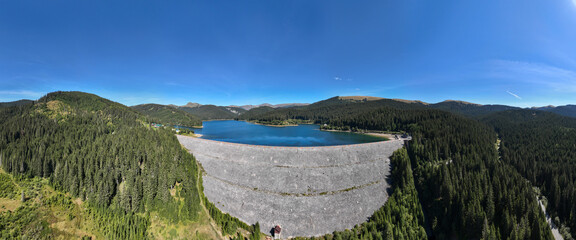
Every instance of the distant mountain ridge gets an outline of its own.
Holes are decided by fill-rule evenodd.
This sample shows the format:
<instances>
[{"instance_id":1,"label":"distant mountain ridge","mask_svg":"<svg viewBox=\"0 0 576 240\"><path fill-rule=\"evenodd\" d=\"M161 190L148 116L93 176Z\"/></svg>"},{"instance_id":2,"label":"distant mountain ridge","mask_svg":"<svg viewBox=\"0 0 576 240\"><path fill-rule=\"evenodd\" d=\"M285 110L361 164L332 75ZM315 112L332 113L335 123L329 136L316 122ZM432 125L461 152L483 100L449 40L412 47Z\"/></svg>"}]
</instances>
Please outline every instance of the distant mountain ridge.
<instances>
[{"instance_id":1,"label":"distant mountain ridge","mask_svg":"<svg viewBox=\"0 0 576 240\"><path fill-rule=\"evenodd\" d=\"M550 104L549 106L541 107L536 107L531 109L536 109L538 110L552 112L560 115L572 117L576 117L576 105L553 106L552 106Z\"/></svg>"},{"instance_id":2,"label":"distant mountain ridge","mask_svg":"<svg viewBox=\"0 0 576 240\"><path fill-rule=\"evenodd\" d=\"M291 115L298 109L305 109L309 110L331 106L336 106L363 103L367 104L371 108L390 107L406 109L424 109L424 108L441 110L457 114L476 118L503 111L523 109L524 108L504 105L491 104L485 105L463 101L455 100L447 100L436 103L428 103L417 100L394 99L366 96L338 96L296 108L291 108L283 109L264 106L257 108L253 108L244 114L240 115L239 119L244 119L249 120L267 116L269 118L280 115L281 116ZM576 117L576 105L567 105L555 107L551 106L543 107L537 107L531 108L534 110L546 111L555 113L563 116Z\"/></svg>"},{"instance_id":3,"label":"distant mountain ridge","mask_svg":"<svg viewBox=\"0 0 576 240\"><path fill-rule=\"evenodd\" d=\"M202 120L229 119L243 119L250 114L250 117L272 111L287 108L300 108L315 105L335 104L336 103L372 102L376 105L393 105L397 107L424 107L442 110L467 116L476 117L483 116L492 113L502 111L523 109L523 108L505 105L491 104L486 105L458 100L447 100L436 103L429 103L418 100L412 100L366 96L337 96L311 104L307 103L294 103L272 104L266 103L255 105L238 105L220 106L208 104L204 105L199 103L189 102L185 105L179 106L173 104L165 105L161 105L184 111L193 115ZM563 116L576 117L576 105L550 106L534 107L528 109L552 112ZM19 100L11 102L0 102L0 107L6 107L22 105L32 103L32 100ZM408 104L406 105L397 105L399 104Z\"/></svg>"},{"instance_id":4,"label":"distant mountain ridge","mask_svg":"<svg viewBox=\"0 0 576 240\"><path fill-rule=\"evenodd\" d=\"M206 105L190 102L182 106L170 105L199 117L203 120L224 119L244 119L251 118L257 115L267 113L286 108L298 108L330 104L335 104L365 102L369 102L375 106L381 105L401 107L417 108L421 107L441 110L471 117L478 117L501 111L522 109L524 108L497 104L488 104L486 105L458 100L446 100L436 103L429 103L418 100L413 100L367 96L338 96L320 101L311 104L307 103L294 103L272 104L266 103L255 105L232 105L226 106ZM533 107L529 109L552 112L563 116L576 117L576 105L554 106L549 106L541 107Z\"/></svg>"},{"instance_id":5,"label":"distant mountain ridge","mask_svg":"<svg viewBox=\"0 0 576 240\"><path fill-rule=\"evenodd\" d=\"M247 110L249 110L255 108L262 107L281 108L293 107L306 106L310 104L308 103L291 103L277 104L273 105L268 103L262 103L264 104L254 105L243 105L241 106L231 105L228 107L234 107L241 108Z\"/></svg>"},{"instance_id":6,"label":"distant mountain ridge","mask_svg":"<svg viewBox=\"0 0 576 240\"><path fill-rule=\"evenodd\" d=\"M265 103L257 105L244 105L240 106L234 105L224 106L220 106L209 104L204 105L199 103L189 102L185 105L178 106L173 104L165 105L186 112L195 116L202 120L234 119L237 118L249 110L262 107L269 107L272 109L282 108L297 107L309 105L308 103L291 103L277 104L273 105L268 103Z\"/></svg>"},{"instance_id":7,"label":"distant mountain ridge","mask_svg":"<svg viewBox=\"0 0 576 240\"><path fill-rule=\"evenodd\" d=\"M189 102L185 105L181 106L178 107L190 107L190 108L202 106L202 104Z\"/></svg>"},{"instance_id":8,"label":"distant mountain ridge","mask_svg":"<svg viewBox=\"0 0 576 240\"><path fill-rule=\"evenodd\" d=\"M227 107L232 109L239 108L246 110L249 110L255 108L262 107L283 108L288 107L292 107L305 106L310 104L308 103L290 103L276 104L262 103L264 104L252 105L238 105L218 106L219 107ZM171 104L168 106L172 106L182 108L186 107L189 108L194 108L203 106L207 106L199 103L188 102L186 105L179 106ZM206 105L210 105L212 104L208 104Z\"/></svg>"},{"instance_id":9,"label":"distant mountain ridge","mask_svg":"<svg viewBox=\"0 0 576 240\"><path fill-rule=\"evenodd\" d=\"M234 119L239 115L247 111L241 108L230 107L211 105L202 105L198 104L198 105L188 103L187 105L178 107L177 109L187 112L198 117L203 120L229 119ZM189 107L193 105L195 107Z\"/></svg>"},{"instance_id":10,"label":"distant mountain ridge","mask_svg":"<svg viewBox=\"0 0 576 240\"><path fill-rule=\"evenodd\" d=\"M405 103L415 104L459 114L476 117L502 111L523 109L523 108L511 106L495 104L488 104L486 105L469 102L458 100L447 100L437 103L428 103L417 100L391 99L387 99L390 100ZM576 117L576 105L554 106L551 105L543 107L532 107L530 109L550 112L569 117ZM386 99L386 98L363 96L343 96L345 97L337 97L342 100L357 101L376 101Z\"/></svg>"}]
</instances>

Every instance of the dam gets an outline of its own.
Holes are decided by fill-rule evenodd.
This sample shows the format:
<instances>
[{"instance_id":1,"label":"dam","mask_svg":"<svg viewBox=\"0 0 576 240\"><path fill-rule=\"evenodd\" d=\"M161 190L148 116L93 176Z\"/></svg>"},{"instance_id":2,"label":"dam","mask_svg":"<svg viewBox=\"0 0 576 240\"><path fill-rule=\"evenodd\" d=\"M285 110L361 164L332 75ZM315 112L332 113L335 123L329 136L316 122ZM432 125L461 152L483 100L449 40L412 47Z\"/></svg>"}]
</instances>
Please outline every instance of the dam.
<instances>
[{"instance_id":1,"label":"dam","mask_svg":"<svg viewBox=\"0 0 576 240\"><path fill-rule=\"evenodd\" d=\"M268 235L275 225L282 226L282 238L301 236L317 236L352 228L356 225L367 221L370 216L385 203L388 197L387 190L389 186L387 179L390 173L390 157L394 151L402 147L405 139L397 139L386 141L360 144L317 147L282 147L250 145L209 140L177 135L179 142L192 153L204 169L203 182L205 196L221 210L249 224L260 223L261 230Z\"/></svg>"}]
</instances>

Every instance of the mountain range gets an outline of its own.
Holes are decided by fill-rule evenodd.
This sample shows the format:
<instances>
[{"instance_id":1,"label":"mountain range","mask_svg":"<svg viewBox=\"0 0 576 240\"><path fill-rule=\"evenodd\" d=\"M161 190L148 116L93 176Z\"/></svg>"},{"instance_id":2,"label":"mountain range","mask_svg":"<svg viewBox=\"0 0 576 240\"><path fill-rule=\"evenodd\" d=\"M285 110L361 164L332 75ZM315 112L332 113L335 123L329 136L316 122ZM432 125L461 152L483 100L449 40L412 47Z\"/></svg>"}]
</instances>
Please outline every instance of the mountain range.
<instances>
[{"instance_id":1,"label":"mountain range","mask_svg":"<svg viewBox=\"0 0 576 240\"><path fill-rule=\"evenodd\" d=\"M189 102L185 105L179 106L175 105L143 104L131 107L141 111L147 106L163 113L155 113L155 117L162 115L172 115L172 119L179 119L190 118L192 122L187 122L188 125L193 122L197 122L197 119L206 120L245 118L252 115L267 112L278 109L299 108L326 103L327 100L336 101L333 99L344 102L370 102L375 101L380 104L403 103L408 103L412 107L417 107L437 109L467 116L477 117L500 111L523 109L523 108L505 105L491 104L485 105L456 100L447 100L437 103L428 103L417 100L393 99L369 96L339 96L311 104L307 103L296 103L270 104L266 103L255 105L240 105L219 106L209 104L205 105L197 103ZM576 117L576 105L554 106L551 105L542 107L532 107L528 109L550 112L569 117ZM0 102L0 107L4 107L20 105L33 102L32 100L19 100L11 102ZM174 113L168 114L167 109L170 109ZM190 114L183 117L182 112Z\"/></svg>"}]
</instances>

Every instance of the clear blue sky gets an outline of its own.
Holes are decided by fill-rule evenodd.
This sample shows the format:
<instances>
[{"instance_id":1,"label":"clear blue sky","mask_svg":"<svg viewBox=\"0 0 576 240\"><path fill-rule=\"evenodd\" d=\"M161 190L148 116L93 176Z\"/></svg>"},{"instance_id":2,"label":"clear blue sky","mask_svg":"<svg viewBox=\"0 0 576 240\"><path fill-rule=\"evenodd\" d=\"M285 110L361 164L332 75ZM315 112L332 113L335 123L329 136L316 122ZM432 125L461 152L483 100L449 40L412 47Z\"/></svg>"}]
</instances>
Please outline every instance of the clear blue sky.
<instances>
[{"instance_id":1,"label":"clear blue sky","mask_svg":"<svg viewBox=\"0 0 576 240\"><path fill-rule=\"evenodd\" d=\"M0 1L0 101L11 101L24 98L36 99L49 92L59 90L74 90L90 92L127 105L154 103L183 105L188 102L217 105L298 102L313 102L338 95L366 95L390 98L416 99L432 102L454 99L486 104L496 103L526 107L531 106L576 104L576 3L571 0L493 0L473 1L451 0L431 1L427 0L325 1L303 0L245 1L57 1Z\"/></svg>"}]
</instances>

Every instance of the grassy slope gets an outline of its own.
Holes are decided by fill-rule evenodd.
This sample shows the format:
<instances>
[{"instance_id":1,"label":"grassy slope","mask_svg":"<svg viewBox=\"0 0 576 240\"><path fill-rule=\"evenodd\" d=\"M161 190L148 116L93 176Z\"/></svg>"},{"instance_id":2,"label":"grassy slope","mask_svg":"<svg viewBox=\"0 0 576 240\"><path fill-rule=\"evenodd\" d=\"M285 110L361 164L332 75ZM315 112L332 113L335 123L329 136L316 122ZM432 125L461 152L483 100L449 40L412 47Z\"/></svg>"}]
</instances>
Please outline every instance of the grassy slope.
<instances>
[{"instance_id":1,"label":"grassy slope","mask_svg":"<svg viewBox=\"0 0 576 240\"><path fill-rule=\"evenodd\" d=\"M84 217L83 213L84 209L81 201L74 201L70 196L54 189L48 185L48 180L39 178L29 179L17 179L1 170L0 173L4 180L10 179L3 184L8 183L15 187L11 190L4 188L0 190L0 194L4 196L0 200L0 224L6 224L4 229L0 227L2 233L1 238L9 238L15 235L20 237L41 238L49 236L56 238L80 238L84 236L98 237L102 237L89 226L92 226L90 219ZM25 201L21 202L21 194L23 190L25 194ZM25 229L19 233L18 229Z\"/></svg>"},{"instance_id":2,"label":"grassy slope","mask_svg":"<svg viewBox=\"0 0 576 240\"><path fill-rule=\"evenodd\" d=\"M191 221L175 224L162 221L162 218L156 213L151 213L151 224L149 230L154 239L196 239L200 240L207 239L225 239L222 235L221 230L210 216L207 210L202 202L202 210L200 211L198 220L193 222ZM200 179L201 179L199 174L197 177L197 185L198 189L203 189ZM201 201L205 201L203 199L203 193L199 193ZM179 188L175 188L177 192Z\"/></svg>"},{"instance_id":3,"label":"grassy slope","mask_svg":"<svg viewBox=\"0 0 576 240\"><path fill-rule=\"evenodd\" d=\"M69 194L56 190L49 185L47 179L36 178L32 179L17 179L0 169L0 174L4 181L7 177L14 188L12 192L0 188L0 195L11 195L4 197L0 197L0 222L9 220L9 214L14 215L19 212L32 217L29 221L21 221L14 225L8 225L4 231L10 232L11 229L22 228L29 229L24 231L30 237L34 238L51 237L55 239L64 239L79 238L87 236L97 239L104 239L103 235L96 229L85 205L79 198L74 199ZM198 221L188 221L175 224L167 221L159 216L157 212L150 213L151 218L150 237L154 239L224 239L215 223L208 214L204 207ZM25 191L26 200L21 202L21 191ZM37 232L37 226L43 226L42 231Z\"/></svg>"}]
</instances>

